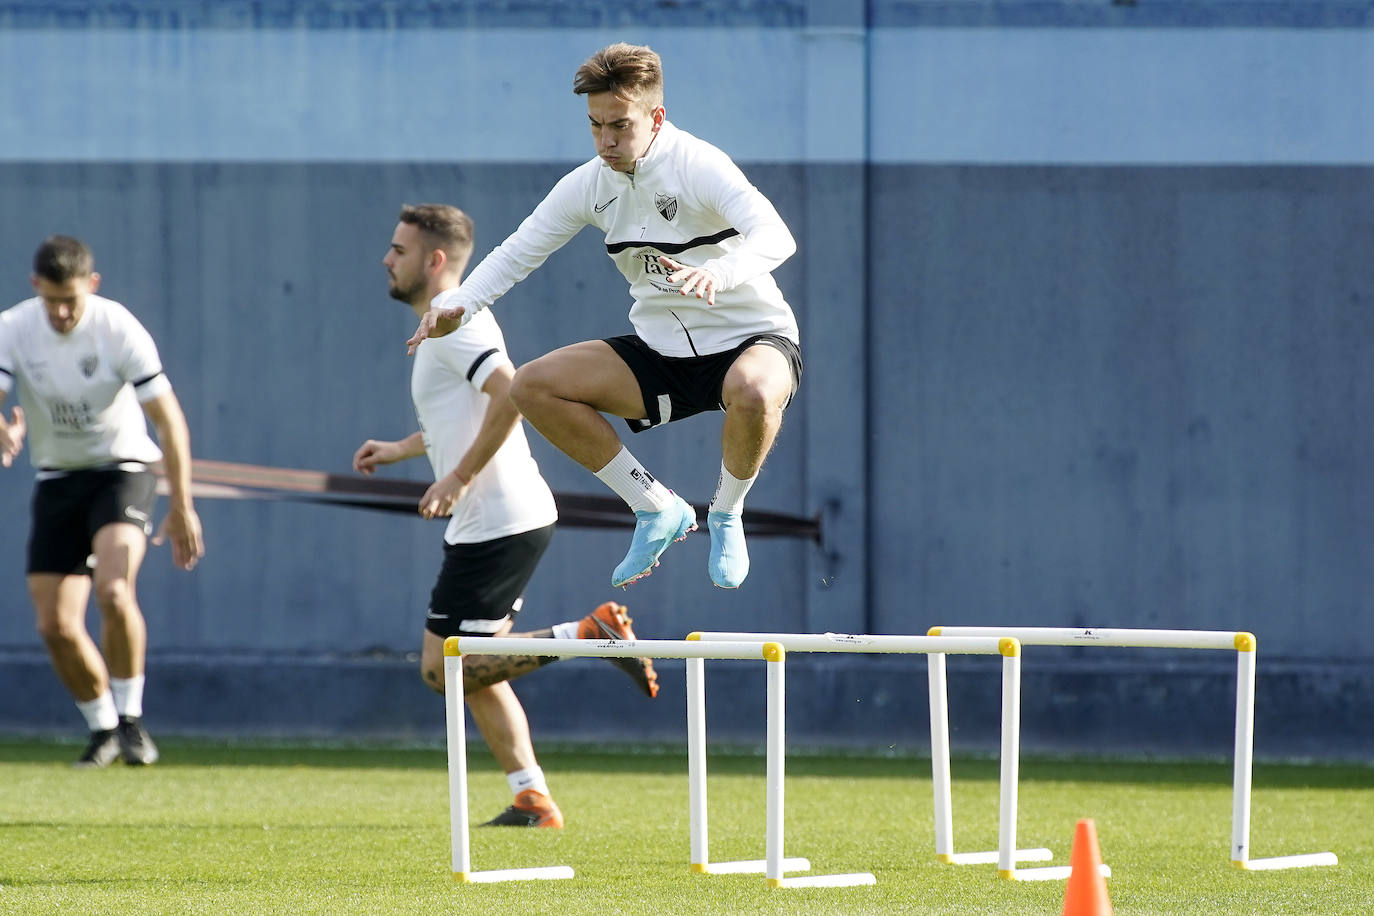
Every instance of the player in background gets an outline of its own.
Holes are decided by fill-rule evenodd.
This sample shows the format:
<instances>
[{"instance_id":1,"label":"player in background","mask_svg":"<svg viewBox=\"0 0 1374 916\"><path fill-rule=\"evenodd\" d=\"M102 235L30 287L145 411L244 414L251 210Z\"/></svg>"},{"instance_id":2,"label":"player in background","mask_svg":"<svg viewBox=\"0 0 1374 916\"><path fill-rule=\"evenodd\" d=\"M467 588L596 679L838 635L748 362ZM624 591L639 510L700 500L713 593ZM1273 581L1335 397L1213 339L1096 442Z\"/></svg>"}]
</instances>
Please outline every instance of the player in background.
<instances>
[{"instance_id":1,"label":"player in background","mask_svg":"<svg viewBox=\"0 0 1374 916\"><path fill-rule=\"evenodd\" d=\"M411 393L420 429L400 441L366 440L353 456L354 470L369 475L379 466L422 455L429 457L435 478L417 508L425 519L451 516L444 537L444 560L431 595L422 641L421 674L427 685L444 694L443 641L451 635L635 639L625 607L608 601L583 618L534 632L511 633L525 588L553 534L557 515L553 496L530 453L519 415L508 394L515 371L496 320L489 311L456 333L419 345L412 368ZM557 660L546 656L463 656L465 702L474 721L506 775L515 801L488 826L562 827L563 818L534 754L527 717L508 681ZM442 204L404 205L383 263L390 278L389 294L422 314L433 297L458 288L473 247L473 223L460 209ZM646 695L657 694L657 676L649 658L606 659L626 671Z\"/></svg>"},{"instance_id":2,"label":"player in background","mask_svg":"<svg viewBox=\"0 0 1374 916\"><path fill-rule=\"evenodd\" d=\"M483 259L463 286L435 298L408 345L448 333L468 323L588 224L605 233L606 251L630 285L633 334L572 344L532 361L517 371L511 394L521 412L544 437L607 484L635 512L637 523L630 550L611 575L612 586L625 586L650 573L667 547L696 528L696 510L662 484L632 456L602 413L624 418L635 433L705 411L723 409L722 458L717 488L707 514L711 543L707 571L715 586L734 589L744 581L750 567L741 517L746 496L778 434L784 411L799 384L802 364L796 320L770 273L795 251L795 241L775 210L723 151L679 129L666 119L661 60L650 48L621 43L598 51L575 72L573 92L585 96L596 157L564 176L510 237Z\"/></svg>"},{"instance_id":3,"label":"player in background","mask_svg":"<svg viewBox=\"0 0 1374 916\"><path fill-rule=\"evenodd\" d=\"M96 294L101 282L89 247L73 237L49 236L34 255L31 281L36 294L0 314L0 406L18 384L20 404L7 420L0 410L0 464L9 468L28 437L30 461L37 470L27 561L27 585L36 613L36 624L56 673L74 699L90 730L90 740L76 765L101 768L121 758L128 764L153 764L158 758L157 748L142 724L147 632L136 594L136 581L146 551L156 499L156 475L150 467L162 460L170 488L169 510L152 542L170 541L175 565L189 571L204 553L201 525L190 494L190 443L186 421L150 335L124 305ZM103 622L99 649L86 628L85 615L93 589ZM157 443L148 435L147 419L156 427Z\"/></svg>"}]
</instances>

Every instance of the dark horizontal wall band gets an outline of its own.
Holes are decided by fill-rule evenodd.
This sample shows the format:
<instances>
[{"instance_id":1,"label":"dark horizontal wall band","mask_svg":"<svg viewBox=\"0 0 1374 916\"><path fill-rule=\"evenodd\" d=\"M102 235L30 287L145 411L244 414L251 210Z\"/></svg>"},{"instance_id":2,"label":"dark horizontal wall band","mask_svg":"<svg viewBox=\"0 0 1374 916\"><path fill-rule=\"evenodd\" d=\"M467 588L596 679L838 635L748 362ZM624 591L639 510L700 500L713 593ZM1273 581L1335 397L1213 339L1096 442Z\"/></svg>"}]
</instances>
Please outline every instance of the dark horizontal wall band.
<instances>
[{"instance_id":1,"label":"dark horizontal wall band","mask_svg":"<svg viewBox=\"0 0 1374 916\"><path fill-rule=\"evenodd\" d=\"M1042 28L1366 28L1374 23L1374 5L1366 0L1326 0L1283 2L1268 0L1138 0L986 0L977 3L966 0L874 0L869 26L875 28L941 27Z\"/></svg>"},{"instance_id":2,"label":"dark horizontal wall band","mask_svg":"<svg viewBox=\"0 0 1374 916\"><path fill-rule=\"evenodd\" d=\"M257 656L157 653L150 656L146 719L156 734L262 738L443 741L443 705L421 682L414 658L284 654ZM1234 734L1234 664L1196 665L1180 670L1156 664L1110 670L1063 661L1027 660L1022 672L1022 752L1230 758ZM788 658L788 746L829 748L926 754L930 742L925 661L919 658L794 654ZM596 659L567 659L515 683L537 741L684 743L686 725L680 711L686 681L682 661L659 662L661 694L653 703L626 687L620 674ZM1359 725L1363 699L1374 687L1368 667L1261 663L1256 702L1256 757L1374 760L1374 735ZM0 689L15 702L0 724L6 734L79 735L83 724L40 653L0 652ZM706 684L711 741L740 746L762 746L766 690L761 665L707 665ZM951 745L956 754L995 752L999 745L1000 675L997 663L951 665L949 677ZM568 705L567 696L594 696L596 703Z\"/></svg>"},{"instance_id":3,"label":"dark horizontal wall band","mask_svg":"<svg viewBox=\"0 0 1374 916\"><path fill-rule=\"evenodd\" d=\"M202 0L193 3L180 0L56 0L12 0L0 3L0 28L205 28L228 29L283 28L334 29L514 28L627 28L729 26L770 28L865 24L874 28L937 27L1049 28L1364 28L1374 25L1374 5L1364 0L1329 0L1277 2L1270 0L987 0L873 0L865 14L850 0L698 0L694 2L642 0L608 3L603 0L547 0L532 2L489 0L436 4L422 0L336 0L326 3L303 0Z\"/></svg>"},{"instance_id":4,"label":"dark horizontal wall band","mask_svg":"<svg viewBox=\"0 0 1374 916\"><path fill-rule=\"evenodd\" d=\"M203 0L188 3L183 0L82 0L14 0L0 3L0 28L205 28L228 29L287 28L331 29L528 28L639 28L669 26L795 27L807 24L807 7L818 5L797 0L714 0L686 3L640 0L610 3L599 0L545 0L541 2L486 0L441 4L420 0Z\"/></svg>"}]
</instances>

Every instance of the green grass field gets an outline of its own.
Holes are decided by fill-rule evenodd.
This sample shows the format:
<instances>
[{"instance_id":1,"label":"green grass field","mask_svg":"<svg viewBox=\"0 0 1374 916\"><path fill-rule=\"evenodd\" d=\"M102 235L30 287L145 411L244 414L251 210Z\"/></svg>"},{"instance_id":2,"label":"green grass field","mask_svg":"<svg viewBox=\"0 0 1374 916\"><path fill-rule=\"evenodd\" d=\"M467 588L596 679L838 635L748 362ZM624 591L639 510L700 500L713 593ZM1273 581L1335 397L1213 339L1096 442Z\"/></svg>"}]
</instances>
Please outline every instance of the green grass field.
<instances>
[{"instance_id":1,"label":"green grass field","mask_svg":"<svg viewBox=\"0 0 1374 916\"><path fill-rule=\"evenodd\" d=\"M793 755L788 761L786 853L811 858L814 873L872 871L877 886L830 889L768 889L760 876L704 876L689 874L686 757L679 750L543 751L542 761L569 825L562 831L474 830L473 868L572 865L574 880L464 886L451 882L444 754L438 749L257 747L166 741L163 763L145 770L73 771L77 746L0 740L0 913L31 914L315 914L519 913L524 914L926 913L1057 914L1062 907L1062 882L1013 883L999 879L991 866L948 867L934 862L929 764L925 759ZM1020 845L1047 845L1066 864L1077 818L1095 818L1115 910L1121 914L1362 914L1374 912L1374 769L1354 766L1256 766L1251 840L1255 858L1332 850L1342 862L1335 867L1248 874L1229 865L1230 764L1028 760L1022 762ZM763 857L763 758L712 754L710 787L712 859ZM996 846L996 761L959 759L954 762L955 844L962 851ZM471 793L474 818L485 819L509 803L505 783L483 748L473 747Z\"/></svg>"}]
</instances>

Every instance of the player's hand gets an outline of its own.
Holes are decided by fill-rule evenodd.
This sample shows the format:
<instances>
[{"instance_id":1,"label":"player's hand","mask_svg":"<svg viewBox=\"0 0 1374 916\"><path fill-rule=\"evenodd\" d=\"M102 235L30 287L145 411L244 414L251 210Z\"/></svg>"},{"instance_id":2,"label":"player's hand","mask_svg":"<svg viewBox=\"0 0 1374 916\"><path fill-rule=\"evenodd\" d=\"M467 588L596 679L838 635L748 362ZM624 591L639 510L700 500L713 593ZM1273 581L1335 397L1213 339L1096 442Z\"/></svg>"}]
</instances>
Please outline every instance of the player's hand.
<instances>
[{"instance_id":1,"label":"player's hand","mask_svg":"<svg viewBox=\"0 0 1374 916\"><path fill-rule=\"evenodd\" d=\"M0 466L10 467L14 459L21 451L26 430L26 423L22 407L15 406L10 420L4 424L4 429L0 431Z\"/></svg>"},{"instance_id":2,"label":"player's hand","mask_svg":"<svg viewBox=\"0 0 1374 916\"><path fill-rule=\"evenodd\" d=\"M188 571L194 568L198 561L205 553L201 523L195 510L189 507L179 508L174 505L162 522L157 533L152 540L153 544L159 546L165 542L170 541L172 547L174 564L179 568Z\"/></svg>"},{"instance_id":3,"label":"player's hand","mask_svg":"<svg viewBox=\"0 0 1374 916\"><path fill-rule=\"evenodd\" d=\"M441 337L451 333L462 326L465 310L462 306L451 309L429 309L422 317L420 323L412 337L407 341L408 355L413 355L421 342L432 337Z\"/></svg>"},{"instance_id":4,"label":"player's hand","mask_svg":"<svg viewBox=\"0 0 1374 916\"><path fill-rule=\"evenodd\" d=\"M369 439L363 443L355 453L352 464L354 471L366 475L372 475L378 466L394 463L401 459L399 443Z\"/></svg>"},{"instance_id":5,"label":"player's hand","mask_svg":"<svg viewBox=\"0 0 1374 916\"><path fill-rule=\"evenodd\" d=\"M715 292L719 284L718 278L710 271L702 267L685 265L667 256L659 256L660 265L671 272L667 277L668 283L681 284L678 291L685 296L695 293L698 298L704 298L709 306L714 305Z\"/></svg>"},{"instance_id":6,"label":"player's hand","mask_svg":"<svg viewBox=\"0 0 1374 916\"><path fill-rule=\"evenodd\" d=\"M415 333L407 342L409 355L413 355L419 344L429 337L442 337L462 327L470 317L463 306L456 306L452 303L460 297L457 286L443 291L434 296Z\"/></svg>"},{"instance_id":7,"label":"player's hand","mask_svg":"<svg viewBox=\"0 0 1374 916\"><path fill-rule=\"evenodd\" d=\"M456 474L448 474L430 486L419 502L419 514L427 520L439 517L448 517L468 486Z\"/></svg>"}]
</instances>

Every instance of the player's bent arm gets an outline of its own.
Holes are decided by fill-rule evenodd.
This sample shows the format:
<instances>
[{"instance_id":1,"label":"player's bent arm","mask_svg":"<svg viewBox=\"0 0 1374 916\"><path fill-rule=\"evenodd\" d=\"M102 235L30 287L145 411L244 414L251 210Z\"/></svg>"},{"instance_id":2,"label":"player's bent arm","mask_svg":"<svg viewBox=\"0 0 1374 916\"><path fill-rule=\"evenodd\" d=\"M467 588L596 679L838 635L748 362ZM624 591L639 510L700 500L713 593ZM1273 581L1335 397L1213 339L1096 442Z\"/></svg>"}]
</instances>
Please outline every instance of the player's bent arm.
<instances>
[{"instance_id":1,"label":"player's bent arm","mask_svg":"<svg viewBox=\"0 0 1374 916\"><path fill-rule=\"evenodd\" d=\"M443 336L467 323L478 311L489 306L541 265L590 222L589 186L594 188L599 162L593 160L564 176L516 230L479 262L462 284L435 297L415 332L407 342L410 356L425 338Z\"/></svg>"},{"instance_id":2,"label":"player's bent arm","mask_svg":"<svg viewBox=\"0 0 1374 916\"><path fill-rule=\"evenodd\" d=\"M719 279L719 290L731 289L775 269L796 252L795 240L773 205L728 158L722 155L717 159L702 160L708 164L698 172L702 200L740 233L741 244L734 250L720 258L710 260L703 265Z\"/></svg>"},{"instance_id":3,"label":"player's bent arm","mask_svg":"<svg viewBox=\"0 0 1374 916\"><path fill-rule=\"evenodd\" d=\"M169 511L158 532L155 543L170 537L174 562L180 568L190 570L204 553L201 525L193 504L191 492L191 452L189 432L184 414L173 391L169 388L160 394L142 403L143 409L155 428L162 451L166 477L169 485Z\"/></svg>"},{"instance_id":4,"label":"player's bent arm","mask_svg":"<svg viewBox=\"0 0 1374 916\"><path fill-rule=\"evenodd\" d=\"M507 364L493 370L482 386L482 391L489 396L489 403L478 431L473 441L452 472L465 482L470 482L475 475L481 471L506 441L521 420L521 416L508 394L514 374L514 367Z\"/></svg>"},{"instance_id":5,"label":"player's bent arm","mask_svg":"<svg viewBox=\"0 0 1374 916\"><path fill-rule=\"evenodd\" d=\"M483 469L504 443L520 420L520 416L509 396L509 390L514 373L513 367L508 364L493 369L481 387L489 397L489 403L476 436L453 470L432 484L421 499L419 513L426 519L449 516L475 475Z\"/></svg>"},{"instance_id":6,"label":"player's bent arm","mask_svg":"<svg viewBox=\"0 0 1374 916\"><path fill-rule=\"evenodd\" d=\"M425 449L422 433L417 431L398 441L366 440L355 453L353 460L353 468L357 473L370 474L380 465L384 465L424 455Z\"/></svg>"}]
</instances>

